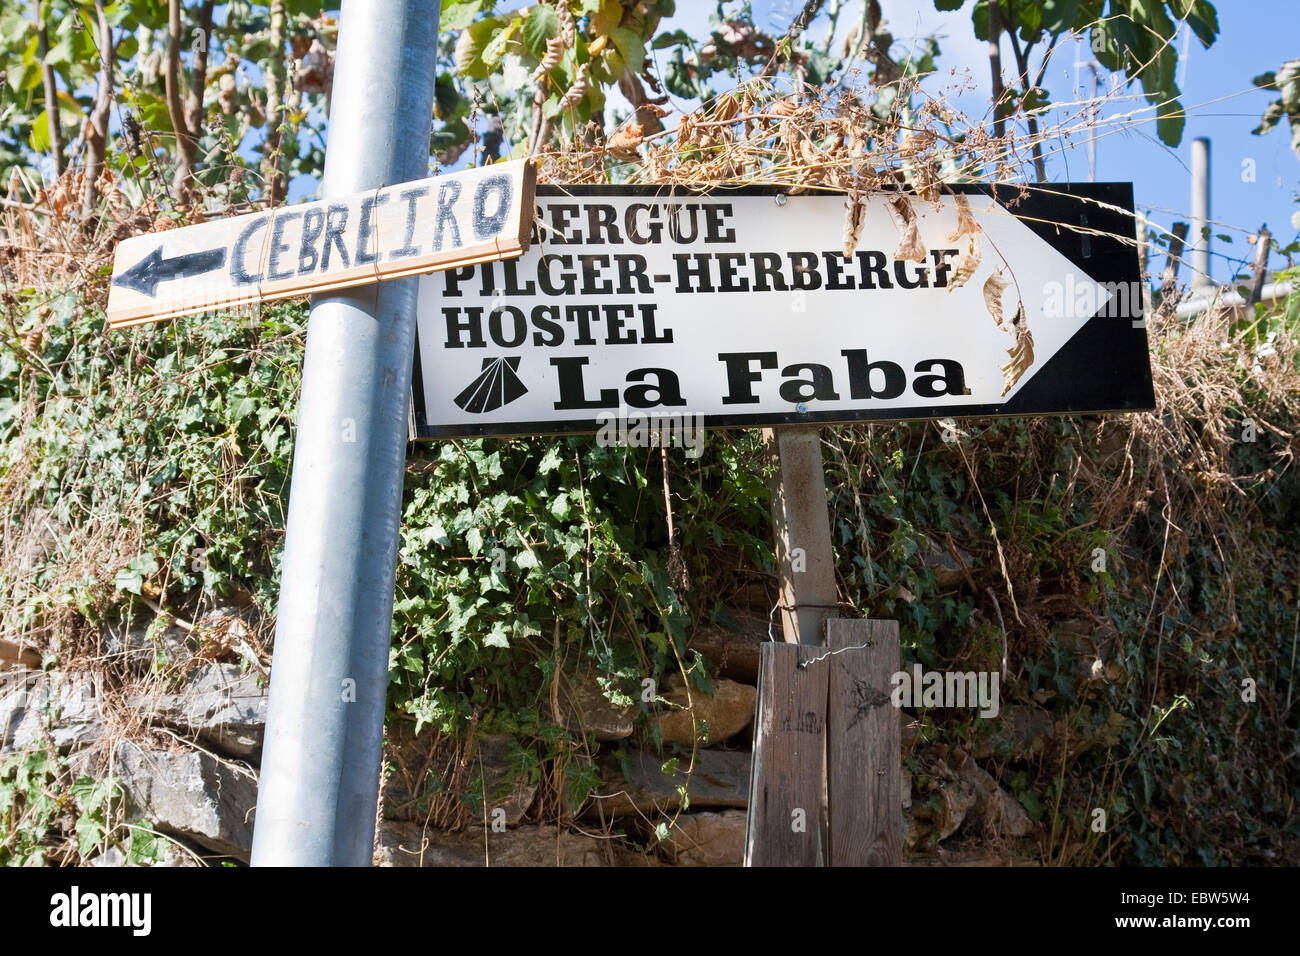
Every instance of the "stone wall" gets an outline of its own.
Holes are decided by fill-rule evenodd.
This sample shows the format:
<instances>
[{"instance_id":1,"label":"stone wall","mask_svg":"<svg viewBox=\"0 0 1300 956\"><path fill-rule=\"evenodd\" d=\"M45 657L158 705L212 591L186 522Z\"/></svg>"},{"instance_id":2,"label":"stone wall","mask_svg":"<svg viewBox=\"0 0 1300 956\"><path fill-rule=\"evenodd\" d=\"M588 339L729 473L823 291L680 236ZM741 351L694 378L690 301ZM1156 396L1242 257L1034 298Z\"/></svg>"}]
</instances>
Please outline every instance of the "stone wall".
<instances>
[{"instance_id":1,"label":"stone wall","mask_svg":"<svg viewBox=\"0 0 1300 956\"><path fill-rule=\"evenodd\" d=\"M556 701L559 721L605 746L592 759L602 781L575 813L547 795L546 777L520 772L510 735L480 735L471 741L448 741L430 730L416 736L410 723L396 720L386 731L382 819L376 841L375 863L385 866L511 866L739 865L743 856L759 644L768 637L765 619L739 610L733 627L700 627L690 641L713 664L713 695L692 690L692 711L680 678L657 690L662 702L639 722L640 707L615 708L592 679L569 674ZM67 756L73 775L115 775L122 785L127 821L148 820L177 842L167 863L249 859L255 814L258 769L267 709L266 665L253 654L229 650L248 647L249 623L231 608L205 619L204 628L105 629L97 669L46 673L14 658L0 674L0 750L7 753L48 746ZM974 754L927 743L926 725L904 714L904 822L909 863L1018 862L1031 853L1038 828L988 770L1015 758L1047 753L1055 744L1056 729L1047 713L1031 705L1007 704ZM662 770L674 744L689 751L696 725L707 729L688 777L686 756L671 777ZM215 632L224 633L224 659L213 659L195 634ZM666 840L654 839L656 824L675 821ZM107 866L122 863L123 854L115 850L96 861ZM477 794L472 816L465 811L462 793ZM685 787L689 806L682 812L680 787Z\"/></svg>"}]
</instances>

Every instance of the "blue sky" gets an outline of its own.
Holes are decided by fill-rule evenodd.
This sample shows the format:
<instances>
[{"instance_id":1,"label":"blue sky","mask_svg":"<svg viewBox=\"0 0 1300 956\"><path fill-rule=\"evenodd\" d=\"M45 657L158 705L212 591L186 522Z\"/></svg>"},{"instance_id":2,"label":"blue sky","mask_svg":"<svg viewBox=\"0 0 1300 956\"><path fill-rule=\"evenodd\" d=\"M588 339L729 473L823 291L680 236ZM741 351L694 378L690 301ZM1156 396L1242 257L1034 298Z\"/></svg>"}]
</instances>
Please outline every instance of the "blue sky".
<instances>
[{"instance_id":1,"label":"blue sky","mask_svg":"<svg viewBox=\"0 0 1300 956\"><path fill-rule=\"evenodd\" d=\"M1263 138L1251 134L1273 94L1253 89L1250 79L1300 55L1300 5L1294 0L1217 0L1221 38L1207 51L1185 31L1176 44L1180 52L1179 79L1188 118L1181 146L1171 149L1156 139L1153 122L1124 121L1116 116L1135 108L1137 87L1118 90L1100 112L1096 179L1134 182L1136 202L1156 229L1167 231L1173 222L1190 220L1190 155L1192 139L1203 136L1211 139L1211 233L1229 235L1232 241L1212 240L1211 272L1217 281L1229 282L1254 255L1245 238L1265 223L1283 246L1297 236L1291 221L1300 184L1300 161L1290 147L1290 132L1285 122ZM990 83L986 44L974 37L970 15L973 0L952 14L936 12L932 0L880 0L886 24L895 39L894 56L923 37L936 36L941 50L939 64L945 74L928 84L934 92L955 82L950 70L969 75L973 89L951 100L973 120L988 114ZM1052 102L1063 103L1087 97L1092 82L1085 66L1092 57L1085 39L1063 45L1055 53L1045 79ZM1046 170L1051 181L1064 182L1088 179L1086 136L1055 145ZM677 13L662 26L706 38L715 4L706 0L678 0ZM774 33L782 32L802 5L802 0L758 0L752 4L757 24ZM845 0L836 41L847 32L861 6L854 0ZM298 181L291 190L290 202L303 198L316 187L314 181ZM829 20L824 14L815 20L807 34L816 40L825 37ZM1045 127L1067 120L1062 110L1055 110ZM1004 43L1004 71L1014 64ZM1276 254L1270 262L1273 269L1286 265ZM525 5L508 1L502 10ZM1151 266L1158 271L1164 261L1158 258Z\"/></svg>"},{"instance_id":2,"label":"blue sky","mask_svg":"<svg viewBox=\"0 0 1300 956\"><path fill-rule=\"evenodd\" d=\"M1103 135L1097 140L1097 180L1133 181L1136 201L1154 225L1167 231L1173 222L1190 220L1190 150L1195 136L1211 139L1211 232L1232 236L1231 244L1212 239L1212 275L1221 283L1229 280L1255 252L1245 239L1265 223L1284 246L1298 233L1291 221L1300 184L1300 160L1290 146L1290 131L1284 121L1266 137L1250 135L1266 106L1277 95L1251 88L1252 78L1300 56L1300 5L1294 0L1216 0L1221 30L1219 39L1208 51L1184 31L1177 48L1187 54L1179 66L1179 80L1188 117L1182 144L1170 149L1155 138L1153 123L1126 124L1106 118L1133 108L1122 101L1102 107ZM941 67L967 69L976 88L957 102L972 119L985 114L990 96L990 75L985 43L974 38L970 14L972 0L956 13L937 13L931 0L879 0L897 49L929 34L939 38ZM1077 70L1079 89L1075 90L1076 60L1085 65L1092 57L1086 40L1055 52L1045 80L1053 102L1066 102L1090 95L1091 79L1086 69ZM1060 182L1088 179L1086 139L1081 138L1048 161L1048 179ZM801 4L790 0L770 0L753 4L758 21L768 26L788 22ZM679 2L679 19L691 21L685 28L705 25L712 3ZM845 33L858 4L846 2L838 34ZM811 36L825 36L827 18L822 16L812 24ZM1014 63L1004 42L1004 71ZM1254 182L1244 175L1247 160L1253 162ZM1284 267L1285 260L1274 255L1271 267Z\"/></svg>"}]
</instances>

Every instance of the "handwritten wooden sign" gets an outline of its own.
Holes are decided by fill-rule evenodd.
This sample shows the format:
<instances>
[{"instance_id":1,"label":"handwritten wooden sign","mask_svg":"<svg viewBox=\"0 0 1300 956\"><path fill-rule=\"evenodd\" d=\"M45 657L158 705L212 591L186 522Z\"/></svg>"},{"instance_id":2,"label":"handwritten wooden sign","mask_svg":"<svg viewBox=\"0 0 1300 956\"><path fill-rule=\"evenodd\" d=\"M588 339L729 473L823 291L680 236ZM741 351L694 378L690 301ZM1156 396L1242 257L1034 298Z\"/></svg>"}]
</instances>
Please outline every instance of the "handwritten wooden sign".
<instances>
[{"instance_id":1,"label":"handwritten wooden sign","mask_svg":"<svg viewBox=\"0 0 1300 956\"><path fill-rule=\"evenodd\" d=\"M318 201L129 238L117 247L108 305L108 325L118 328L182 315L343 288L394 278L520 256L528 247L534 201L535 170L529 161L519 160L377 189L339 199Z\"/></svg>"}]
</instances>

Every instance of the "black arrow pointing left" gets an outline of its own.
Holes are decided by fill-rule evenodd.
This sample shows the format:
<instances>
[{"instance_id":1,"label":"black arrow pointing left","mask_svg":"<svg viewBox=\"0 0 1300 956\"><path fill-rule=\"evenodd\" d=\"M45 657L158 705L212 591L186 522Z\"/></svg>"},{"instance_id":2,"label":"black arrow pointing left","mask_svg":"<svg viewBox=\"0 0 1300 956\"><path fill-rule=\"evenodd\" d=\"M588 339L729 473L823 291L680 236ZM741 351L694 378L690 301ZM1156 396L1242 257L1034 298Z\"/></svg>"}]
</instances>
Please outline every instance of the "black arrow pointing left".
<instances>
[{"instance_id":1,"label":"black arrow pointing left","mask_svg":"<svg viewBox=\"0 0 1300 956\"><path fill-rule=\"evenodd\" d=\"M160 248L155 248L150 254L115 278L114 284L138 291L150 297L154 296L158 284L170 280L197 275L219 268L225 263L226 250L222 248L179 255L165 260Z\"/></svg>"}]
</instances>

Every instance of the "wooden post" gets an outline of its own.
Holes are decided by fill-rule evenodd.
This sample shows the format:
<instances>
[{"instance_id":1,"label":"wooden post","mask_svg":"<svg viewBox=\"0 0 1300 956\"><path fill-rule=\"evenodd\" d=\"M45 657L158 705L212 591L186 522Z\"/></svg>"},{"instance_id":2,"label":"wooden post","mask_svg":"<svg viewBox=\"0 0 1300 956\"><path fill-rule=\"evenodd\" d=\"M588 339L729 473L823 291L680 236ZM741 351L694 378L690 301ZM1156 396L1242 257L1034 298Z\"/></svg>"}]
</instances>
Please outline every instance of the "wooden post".
<instances>
[{"instance_id":1,"label":"wooden post","mask_svg":"<svg viewBox=\"0 0 1300 956\"><path fill-rule=\"evenodd\" d=\"M838 602L819 429L815 426L785 426L763 430L769 473L776 554L781 584L781 616L784 639L787 643L821 644L825 619L834 616Z\"/></svg>"},{"instance_id":2,"label":"wooden post","mask_svg":"<svg viewBox=\"0 0 1300 956\"><path fill-rule=\"evenodd\" d=\"M768 642L761 645L745 856L745 866L822 866L821 814L826 748L826 725L825 716L829 670L823 661L812 662L825 651L815 647Z\"/></svg>"},{"instance_id":3,"label":"wooden post","mask_svg":"<svg viewBox=\"0 0 1300 956\"><path fill-rule=\"evenodd\" d=\"M901 773L901 718L891 701L892 677L899 669L899 641L897 621L829 619L826 648L771 642L760 645L760 663L745 853L746 866L896 866L902 864Z\"/></svg>"},{"instance_id":4,"label":"wooden post","mask_svg":"<svg viewBox=\"0 0 1300 956\"><path fill-rule=\"evenodd\" d=\"M829 817L827 857L830 866L898 866L902 865L901 772L901 714L891 703L892 677L899 669L899 630L897 621L833 619L827 622L828 678L827 730L828 751L827 766Z\"/></svg>"},{"instance_id":5,"label":"wooden post","mask_svg":"<svg viewBox=\"0 0 1300 956\"><path fill-rule=\"evenodd\" d=\"M1169 244L1168 257L1162 277L1161 300L1160 307L1171 312L1176 303L1176 281L1189 228L1187 223L1177 222L1173 224Z\"/></svg>"},{"instance_id":6,"label":"wooden post","mask_svg":"<svg viewBox=\"0 0 1300 956\"><path fill-rule=\"evenodd\" d=\"M1252 279L1249 288L1249 296L1245 305L1249 308L1261 302L1261 295L1268 273L1267 269L1271 236L1266 224L1261 227L1256 239L1256 253L1254 262Z\"/></svg>"}]
</instances>

